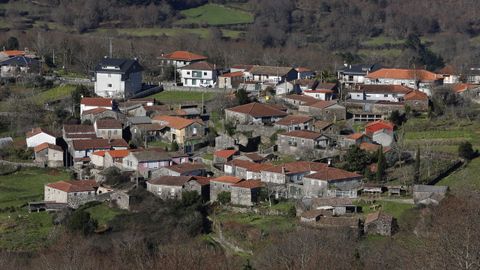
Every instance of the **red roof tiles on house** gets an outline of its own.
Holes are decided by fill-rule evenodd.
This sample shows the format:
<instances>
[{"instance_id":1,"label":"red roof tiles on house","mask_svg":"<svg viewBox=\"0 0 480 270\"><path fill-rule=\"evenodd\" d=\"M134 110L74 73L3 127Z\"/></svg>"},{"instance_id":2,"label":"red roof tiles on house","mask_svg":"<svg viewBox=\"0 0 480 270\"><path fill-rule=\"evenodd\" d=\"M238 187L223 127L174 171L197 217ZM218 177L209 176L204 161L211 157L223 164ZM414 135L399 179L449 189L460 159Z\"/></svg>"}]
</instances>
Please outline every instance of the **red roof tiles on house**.
<instances>
[{"instance_id":1,"label":"red roof tiles on house","mask_svg":"<svg viewBox=\"0 0 480 270\"><path fill-rule=\"evenodd\" d=\"M394 124L388 121L384 120L378 120L368 123L365 127L365 133L368 134L372 134L379 130L386 129L390 131L393 131L395 126Z\"/></svg>"},{"instance_id":2,"label":"red roof tiles on house","mask_svg":"<svg viewBox=\"0 0 480 270\"><path fill-rule=\"evenodd\" d=\"M207 57L197 54L187 51L175 51L171 53L164 55L163 58L174 60L191 61L205 60L208 58Z\"/></svg>"},{"instance_id":3,"label":"red roof tiles on house","mask_svg":"<svg viewBox=\"0 0 480 270\"><path fill-rule=\"evenodd\" d=\"M364 136L366 135L362 133L354 133L352 134L347 136L346 138L349 139L357 140L363 137Z\"/></svg>"},{"instance_id":4,"label":"red roof tiles on house","mask_svg":"<svg viewBox=\"0 0 480 270\"><path fill-rule=\"evenodd\" d=\"M122 129L122 123L119 121L115 119L100 119L96 121L96 125L97 129Z\"/></svg>"},{"instance_id":5,"label":"red roof tiles on house","mask_svg":"<svg viewBox=\"0 0 480 270\"><path fill-rule=\"evenodd\" d=\"M73 147L76 151L80 150L99 149L110 149L110 145L108 140L106 139L89 139L85 140L76 140L72 141Z\"/></svg>"},{"instance_id":6,"label":"red roof tiles on house","mask_svg":"<svg viewBox=\"0 0 480 270\"><path fill-rule=\"evenodd\" d=\"M35 147L34 148L34 152L36 153L48 148L49 149L53 149L59 151L63 151L61 147L53 144L45 143L41 143L43 144L38 145Z\"/></svg>"},{"instance_id":7,"label":"red roof tiles on house","mask_svg":"<svg viewBox=\"0 0 480 270\"><path fill-rule=\"evenodd\" d=\"M123 158L129 155L130 151L128 150L112 150L105 152L105 156L107 154L111 156L113 158Z\"/></svg>"},{"instance_id":8,"label":"red roof tiles on house","mask_svg":"<svg viewBox=\"0 0 480 270\"><path fill-rule=\"evenodd\" d=\"M363 85L357 90L352 90L352 92L356 92L375 93L389 93L402 94L406 94L413 90L413 89L406 87L402 85Z\"/></svg>"},{"instance_id":9,"label":"red roof tiles on house","mask_svg":"<svg viewBox=\"0 0 480 270\"><path fill-rule=\"evenodd\" d=\"M113 147L129 147L128 143L123 139L113 139L111 140L110 141L110 145Z\"/></svg>"},{"instance_id":10,"label":"red roof tiles on house","mask_svg":"<svg viewBox=\"0 0 480 270\"><path fill-rule=\"evenodd\" d=\"M26 133L26 137L28 138L32 137L41 133L44 133L53 137L55 137L55 136L51 134L52 133L46 131L41 128L32 128L32 130L31 130Z\"/></svg>"},{"instance_id":11,"label":"red roof tiles on house","mask_svg":"<svg viewBox=\"0 0 480 270\"><path fill-rule=\"evenodd\" d=\"M182 186L193 177L189 176L162 176L160 177L155 179L149 180L147 182L153 185L157 185L176 186Z\"/></svg>"},{"instance_id":12,"label":"red roof tiles on house","mask_svg":"<svg viewBox=\"0 0 480 270\"><path fill-rule=\"evenodd\" d=\"M61 181L53 183L47 184L48 187L63 191L68 193L73 192L78 192L95 191L95 188L99 186L98 185L95 180L74 180L70 181Z\"/></svg>"},{"instance_id":13,"label":"red roof tiles on house","mask_svg":"<svg viewBox=\"0 0 480 270\"><path fill-rule=\"evenodd\" d=\"M245 181L242 181L238 183L233 185L232 187L244 188L251 189L260 188L264 186L264 182L263 184L260 180L249 180Z\"/></svg>"},{"instance_id":14,"label":"red roof tiles on house","mask_svg":"<svg viewBox=\"0 0 480 270\"><path fill-rule=\"evenodd\" d=\"M227 159L231 157L237 153L237 150L219 150L215 152L214 155L215 156L222 158Z\"/></svg>"},{"instance_id":15,"label":"red roof tiles on house","mask_svg":"<svg viewBox=\"0 0 480 270\"><path fill-rule=\"evenodd\" d=\"M304 177L307 177L313 179L321 180L326 181L337 181L346 180L354 178L362 178L362 175L344 170L332 167L326 167L324 169Z\"/></svg>"},{"instance_id":16,"label":"red roof tiles on house","mask_svg":"<svg viewBox=\"0 0 480 270\"><path fill-rule=\"evenodd\" d=\"M295 130L289 132L278 134L284 136L301 138L314 140L322 136L322 134L320 133L315 132L306 130Z\"/></svg>"},{"instance_id":17,"label":"red roof tiles on house","mask_svg":"<svg viewBox=\"0 0 480 270\"><path fill-rule=\"evenodd\" d=\"M321 89L317 90L305 90L304 93L319 93L330 94L334 92L333 90L325 89Z\"/></svg>"},{"instance_id":18,"label":"red roof tiles on house","mask_svg":"<svg viewBox=\"0 0 480 270\"><path fill-rule=\"evenodd\" d=\"M405 100L419 100L428 101L428 95L420 91L415 90L406 94L404 97Z\"/></svg>"},{"instance_id":19,"label":"red roof tiles on house","mask_svg":"<svg viewBox=\"0 0 480 270\"><path fill-rule=\"evenodd\" d=\"M365 77L373 79L385 78L400 79L414 80L427 81L434 81L442 78L442 76L438 74L422 69L403 69L387 68L383 68L376 71L370 73Z\"/></svg>"},{"instance_id":20,"label":"red roof tiles on house","mask_svg":"<svg viewBox=\"0 0 480 270\"><path fill-rule=\"evenodd\" d=\"M111 107L113 102L114 101L110 98L103 98L89 97L85 97L83 98L82 98L80 103L87 106L109 107Z\"/></svg>"},{"instance_id":21,"label":"red roof tiles on house","mask_svg":"<svg viewBox=\"0 0 480 270\"><path fill-rule=\"evenodd\" d=\"M215 70L215 65L212 64L205 61L200 61L202 62L196 62L186 66L180 68L180 69L193 70L202 70L211 71Z\"/></svg>"},{"instance_id":22,"label":"red roof tiles on house","mask_svg":"<svg viewBox=\"0 0 480 270\"><path fill-rule=\"evenodd\" d=\"M256 118L261 117L276 117L274 116L282 117L288 115L285 112L268 105L269 104L265 104L254 102L252 103L246 104L226 109L227 110L235 112L240 113L246 114Z\"/></svg>"},{"instance_id":23,"label":"red roof tiles on house","mask_svg":"<svg viewBox=\"0 0 480 270\"><path fill-rule=\"evenodd\" d=\"M233 176L221 176L216 178L211 179L211 181L226 183L231 184L236 184L244 180Z\"/></svg>"},{"instance_id":24,"label":"red roof tiles on house","mask_svg":"<svg viewBox=\"0 0 480 270\"><path fill-rule=\"evenodd\" d=\"M298 101L305 103L312 103L318 101L318 100L313 97L307 95L289 94L290 95L285 95L284 98L287 99Z\"/></svg>"},{"instance_id":25,"label":"red roof tiles on house","mask_svg":"<svg viewBox=\"0 0 480 270\"><path fill-rule=\"evenodd\" d=\"M292 125L296 125L306 123L312 120L313 118L309 116L301 115L289 115L274 123L277 125L286 125L284 126Z\"/></svg>"},{"instance_id":26,"label":"red roof tiles on house","mask_svg":"<svg viewBox=\"0 0 480 270\"><path fill-rule=\"evenodd\" d=\"M0 52L2 53L8 56L8 57L23 56L25 55L25 51L17 50L4 50Z\"/></svg>"},{"instance_id":27,"label":"red roof tiles on house","mask_svg":"<svg viewBox=\"0 0 480 270\"><path fill-rule=\"evenodd\" d=\"M239 71L237 72L226 73L221 75L219 76L221 77L241 77L243 76L243 72Z\"/></svg>"},{"instance_id":28,"label":"red roof tiles on house","mask_svg":"<svg viewBox=\"0 0 480 270\"><path fill-rule=\"evenodd\" d=\"M299 161L295 161L297 162L292 162L279 165L267 169L261 170L264 171L278 173L283 173L288 174L293 173L312 172L321 170L328 166L328 164L324 163L317 162Z\"/></svg>"}]
</instances>

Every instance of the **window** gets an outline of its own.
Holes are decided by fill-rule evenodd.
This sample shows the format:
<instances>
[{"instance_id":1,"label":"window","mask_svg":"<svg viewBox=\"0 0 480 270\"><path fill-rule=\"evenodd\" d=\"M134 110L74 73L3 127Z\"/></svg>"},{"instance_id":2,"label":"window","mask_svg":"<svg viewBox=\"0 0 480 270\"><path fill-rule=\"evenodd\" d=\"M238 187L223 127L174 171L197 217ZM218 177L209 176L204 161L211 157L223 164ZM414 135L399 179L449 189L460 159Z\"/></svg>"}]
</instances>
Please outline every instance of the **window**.
<instances>
[{"instance_id":1,"label":"window","mask_svg":"<svg viewBox=\"0 0 480 270\"><path fill-rule=\"evenodd\" d=\"M388 94L384 94L384 97L388 97Z\"/></svg>"},{"instance_id":2,"label":"window","mask_svg":"<svg viewBox=\"0 0 480 270\"><path fill-rule=\"evenodd\" d=\"M109 86L111 89L112 85L113 84L108 84L108 88Z\"/></svg>"},{"instance_id":3,"label":"window","mask_svg":"<svg viewBox=\"0 0 480 270\"><path fill-rule=\"evenodd\" d=\"M204 72L203 75L206 76L207 76L207 72Z\"/></svg>"},{"instance_id":4,"label":"window","mask_svg":"<svg viewBox=\"0 0 480 270\"><path fill-rule=\"evenodd\" d=\"M187 71L187 75L190 75L190 71Z\"/></svg>"}]
</instances>

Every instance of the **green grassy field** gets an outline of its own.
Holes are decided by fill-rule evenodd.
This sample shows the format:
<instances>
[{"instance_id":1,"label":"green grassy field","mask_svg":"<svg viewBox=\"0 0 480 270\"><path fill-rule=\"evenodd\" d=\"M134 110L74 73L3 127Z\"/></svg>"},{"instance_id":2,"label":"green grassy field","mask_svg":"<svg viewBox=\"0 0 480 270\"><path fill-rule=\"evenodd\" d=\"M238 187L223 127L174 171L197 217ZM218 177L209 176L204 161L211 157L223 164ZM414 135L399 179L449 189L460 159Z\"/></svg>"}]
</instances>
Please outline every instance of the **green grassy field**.
<instances>
[{"instance_id":1,"label":"green grassy field","mask_svg":"<svg viewBox=\"0 0 480 270\"><path fill-rule=\"evenodd\" d=\"M90 213L91 217L92 218L96 220L98 224L98 226L103 226L108 224L108 222L118 215L122 214L124 211L120 209L116 208L110 208L106 203L101 203L85 210Z\"/></svg>"},{"instance_id":2,"label":"green grassy field","mask_svg":"<svg viewBox=\"0 0 480 270\"><path fill-rule=\"evenodd\" d=\"M62 85L55 87L45 91L41 92L35 99L39 104L43 104L46 102L64 98L69 97L74 90L75 90L75 86L71 85Z\"/></svg>"},{"instance_id":3,"label":"green grassy field","mask_svg":"<svg viewBox=\"0 0 480 270\"><path fill-rule=\"evenodd\" d=\"M194 23L200 24L217 25L239 24L252 23L254 18L252 13L216 4L207 4L202 6L182 11L181 14L186 17L174 23L178 25Z\"/></svg>"},{"instance_id":4,"label":"green grassy field","mask_svg":"<svg viewBox=\"0 0 480 270\"><path fill-rule=\"evenodd\" d=\"M400 49L384 49L380 50L376 49L362 49L358 51L358 54L361 55L368 57L375 57L392 58L396 58L402 55L402 50Z\"/></svg>"},{"instance_id":5,"label":"green grassy field","mask_svg":"<svg viewBox=\"0 0 480 270\"><path fill-rule=\"evenodd\" d=\"M53 228L52 217L49 213L44 212L36 213L29 213L24 209L17 208L31 201L37 201L43 199L44 184L51 182L65 179L69 179L68 173L62 171L47 169L27 169L25 168L15 173L4 176L0 176L0 208L15 207L11 210L0 212L0 249L28 251L43 247L49 243L49 236Z\"/></svg>"},{"instance_id":6,"label":"green grassy field","mask_svg":"<svg viewBox=\"0 0 480 270\"><path fill-rule=\"evenodd\" d=\"M372 47L376 47L388 45L395 45L395 46L404 44L405 42L405 40L401 39L395 39L390 37L384 36L379 36L367 40L361 43L363 46Z\"/></svg>"},{"instance_id":7,"label":"green grassy field","mask_svg":"<svg viewBox=\"0 0 480 270\"><path fill-rule=\"evenodd\" d=\"M455 191L464 189L480 191L480 158L476 158L468 163L463 169L457 171L445 178L440 181L437 185L444 185L449 186L451 190Z\"/></svg>"},{"instance_id":8,"label":"green grassy field","mask_svg":"<svg viewBox=\"0 0 480 270\"><path fill-rule=\"evenodd\" d=\"M163 36L163 35L171 37L177 36L188 35L197 35L201 38L206 38L210 37L211 33L210 29L204 28L121 28L115 29L103 28L99 28L95 33L105 34L106 33L115 33L119 35L123 35L135 37ZM223 37L234 38L239 38L243 31L230 30L226 29L221 29Z\"/></svg>"},{"instance_id":9,"label":"green grassy field","mask_svg":"<svg viewBox=\"0 0 480 270\"><path fill-rule=\"evenodd\" d=\"M153 98L154 98L160 102L171 103L178 103L186 101L201 102L202 100L202 94L204 101L212 100L215 96L216 95L213 93L197 91L199 92L193 91L188 92L184 91L165 91L158 93L148 97Z\"/></svg>"},{"instance_id":10,"label":"green grassy field","mask_svg":"<svg viewBox=\"0 0 480 270\"><path fill-rule=\"evenodd\" d=\"M389 201L379 200L375 203L377 205L381 205L380 210L386 213L390 214L398 219L402 218L401 217L405 212L406 211L415 207L413 204L406 204L408 203ZM357 206L362 206L362 210L364 214L368 214L376 211L378 210L374 210L370 209L369 205L362 203L358 203Z\"/></svg>"}]
</instances>

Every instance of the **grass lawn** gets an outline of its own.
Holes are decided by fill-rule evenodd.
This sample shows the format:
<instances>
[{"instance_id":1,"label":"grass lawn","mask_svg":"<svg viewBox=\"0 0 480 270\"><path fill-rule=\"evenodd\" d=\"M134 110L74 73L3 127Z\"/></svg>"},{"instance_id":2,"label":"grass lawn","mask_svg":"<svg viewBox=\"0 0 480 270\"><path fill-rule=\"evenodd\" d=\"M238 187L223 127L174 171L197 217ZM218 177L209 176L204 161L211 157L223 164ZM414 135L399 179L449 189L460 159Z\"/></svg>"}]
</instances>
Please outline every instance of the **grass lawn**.
<instances>
[{"instance_id":1,"label":"grass lawn","mask_svg":"<svg viewBox=\"0 0 480 270\"><path fill-rule=\"evenodd\" d=\"M254 18L252 13L216 4L207 4L202 6L182 11L181 14L187 17L174 23L177 24L188 24L193 23L213 25L241 24L252 23Z\"/></svg>"},{"instance_id":2,"label":"grass lawn","mask_svg":"<svg viewBox=\"0 0 480 270\"><path fill-rule=\"evenodd\" d=\"M163 149L168 148L168 150L171 146L171 143L163 141L151 141L153 142L148 142L148 147L153 148L161 148Z\"/></svg>"},{"instance_id":3,"label":"grass lawn","mask_svg":"<svg viewBox=\"0 0 480 270\"><path fill-rule=\"evenodd\" d=\"M76 86L72 85L61 85L59 86L58 86L42 92L35 98L39 102L37 103L43 104L46 102L55 100L65 98L71 95L71 93L75 90Z\"/></svg>"},{"instance_id":4,"label":"grass lawn","mask_svg":"<svg viewBox=\"0 0 480 270\"><path fill-rule=\"evenodd\" d=\"M401 56L402 52L402 50L400 49L380 49L382 50L375 49L362 49L358 51L359 56L360 55L363 55L369 57L376 57L389 58L393 58Z\"/></svg>"},{"instance_id":5,"label":"grass lawn","mask_svg":"<svg viewBox=\"0 0 480 270\"><path fill-rule=\"evenodd\" d=\"M393 46L403 45L405 42L405 40L399 39L395 39L390 37L384 36L379 36L367 40L361 43L363 46L372 47L376 47L388 45L395 45Z\"/></svg>"},{"instance_id":6,"label":"grass lawn","mask_svg":"<svg viewBox=\"0 0 480 270\"><path fill-rule=\"evenodd\" d=\"M159 101L161 102L170 103L180 103L186 101L201 102L202 100L202 95L205 102L214 98L215 97L215 93L196 91L187 92L185 91L165 91L158 93L148 97L150 98L154 98Z\"/></svg>"},{"instance_id":7,"label":"grass lawn","mask_svg":"<svg viewBox=\"0 0 480 270\"><path fill-rule=\"evenodd\" d=\"M480 191L480 158L477 158L469 162L464 168L457 171L445 178L440 181L437 185L445 185L450 187L452 191L460 190L463 189L467 189Z\"/></svg>"},{"instance_id":8,"label":"grass lawn","mask_svg":"<svg viewBox=\"0 0 480 270\"><path fill-rule=\"evenodd\" d=\"M375 204L380 205L382 205L381 206L380 210L386 213L390 214L398 219L400 219L405 212L406 211L415 207L415 205L402 202L386 201L379 199L381 200L377 200ZM370 205L362 203L355 203L359 206L362 206L362 210L364 214L368 214L376 211L378 210L373 210L369 207Z\"/></svg>"},{"instance_id":9,"label":"grass lawn","mask_svg":"<svg viewBox=\"0 0 480 270\"><path fill-rule=\"evenodd\" d=\"M101 203L85 210L90 213L91 217L97 221L98 222L98 226L103 226L108 224L108 222L118 215L123 213L124 211L120 209L116 208L110 208L106 203Z\"/></svg>"},{"instance_id":10,"label":"grass lawn","mask_svg":"<svg viewBox=\"0 0 480 270\"><path fill-rule=\"evenodd\" d=\"M219 214L215 217L219 220L223 222L228 221L233 221L240 224L253 226L254 227L260 229L265 232L269 232L273 230L288 230L293 229L296 225L296 219L294 218L282 216L265 216L253 214L246 214L227 212Z\"/></svg>"},{"instance_id":11,"label":"grass lawn","mask_svg":"<svg viewBox=\"0 0 480 270\"><path fill-rule=\"evenodd\" d=\"M30 201L37 201L42 199L44 190L44 184L51 182L70 178L65 171L49 169L30 169L24 168L17 172L9 175L0 176L0 208L13 207L17 208L13 210L0 213L0 249L17 250L32 250L48 244L49 235L53 228L52 220L52 216L46 212L34 213L28 213L27 210L18 208Z\"/></svg>"}]
</instances>

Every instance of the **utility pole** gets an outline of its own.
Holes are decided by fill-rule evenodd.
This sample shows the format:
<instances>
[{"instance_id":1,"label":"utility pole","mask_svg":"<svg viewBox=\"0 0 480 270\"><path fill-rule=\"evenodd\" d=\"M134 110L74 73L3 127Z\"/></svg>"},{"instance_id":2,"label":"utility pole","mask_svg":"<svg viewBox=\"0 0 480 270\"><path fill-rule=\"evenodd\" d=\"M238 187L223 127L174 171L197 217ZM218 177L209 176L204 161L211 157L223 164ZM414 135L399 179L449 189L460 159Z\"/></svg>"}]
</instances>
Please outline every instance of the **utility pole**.
<instances>
[{"instance_id":1,"label":"utility pole","mask_svg":"<svg viewBox=\"0 0 480 270\"><path fill-rule=\"evenodd\" d=\"M112 58L113 53L112 42L112 37L109 37L109 58Z\"/></svg>"},{"instance_id":2,"label":"utility pole","mask_svg":"<svg viewBox=\"0 0 480 270\"><path fill-rule=\"evenodd\" d=\"M53 49L52 56L52 60L54 66L55 64L55 49Z\"/></svg>"}]
</instances>

